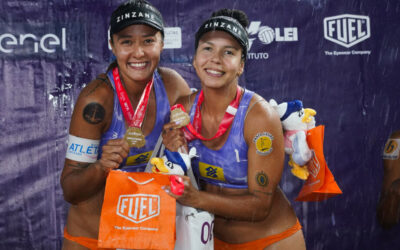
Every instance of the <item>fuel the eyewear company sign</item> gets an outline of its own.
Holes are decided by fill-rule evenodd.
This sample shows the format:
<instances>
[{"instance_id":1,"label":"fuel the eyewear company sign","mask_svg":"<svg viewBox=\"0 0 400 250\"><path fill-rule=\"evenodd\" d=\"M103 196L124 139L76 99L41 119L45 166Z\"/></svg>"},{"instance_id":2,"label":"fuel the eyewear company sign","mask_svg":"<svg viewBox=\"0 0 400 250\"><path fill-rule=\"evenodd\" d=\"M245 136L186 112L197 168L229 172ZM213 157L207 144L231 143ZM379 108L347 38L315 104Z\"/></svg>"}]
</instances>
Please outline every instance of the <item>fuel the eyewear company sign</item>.
<instances>
[{"instance_id":1,"label":"fuel the eyewear company sign","mask_svg":"<svg viewBox=\"0 0 400 250\"><path fill-rule=\"evenodd\" d=\"M365 40L369 38L371 34L370 27L370 20L368 16L356 15L348 14L339 15L325 18L324 19L324 37L328 40L345 47L348 48Z\"/></svg>"}]
</instances>

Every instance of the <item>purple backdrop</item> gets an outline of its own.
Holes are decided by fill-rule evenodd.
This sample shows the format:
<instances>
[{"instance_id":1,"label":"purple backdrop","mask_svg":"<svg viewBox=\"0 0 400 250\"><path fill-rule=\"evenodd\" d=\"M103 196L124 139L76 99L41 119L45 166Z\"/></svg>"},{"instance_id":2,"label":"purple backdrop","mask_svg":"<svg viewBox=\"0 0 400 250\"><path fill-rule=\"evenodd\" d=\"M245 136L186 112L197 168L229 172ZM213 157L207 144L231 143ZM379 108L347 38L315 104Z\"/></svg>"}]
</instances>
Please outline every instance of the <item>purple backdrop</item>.
<instances>
[{"instance_id":1,"label":"purple backdrop","mask_svg":"<svg viewBox=\"0 0 400 250\"><path fill-rule=\"evenodd\" d=\"M377 223L375 213L383 173L381 155L384 144L391 131L400 128L399 95L400 2L396 0L321 0L264 0L242 1L236 0L202 1L180 0L171 1L153 0L164 16L168 28L161 64L175 69L194 87L200 87L191 64L194 48L193 35L198 27L214 10L225 7L242 9L249 15L251 24L248 30L252 41L245 72L241 78L241 85L257 92L267 99L274 98L279 102L302 98L305 106L317 109L317 123L325 125L325 155L329 166L343 191L342 195L317 203L293 202L303 183L291 175L286 166L281 185L293 205L304 228L308 249L400 249L399 226L387 231L382 230ZM0 249L60 249L68 204L63 200L59 180L64 161L70 116L77 96L81 88L107 67L111 55L107 42L107 26L109 14L122 1L74 0L55 1L35 0L2 0L0 4Z\"/></svg>"}]
</instances>

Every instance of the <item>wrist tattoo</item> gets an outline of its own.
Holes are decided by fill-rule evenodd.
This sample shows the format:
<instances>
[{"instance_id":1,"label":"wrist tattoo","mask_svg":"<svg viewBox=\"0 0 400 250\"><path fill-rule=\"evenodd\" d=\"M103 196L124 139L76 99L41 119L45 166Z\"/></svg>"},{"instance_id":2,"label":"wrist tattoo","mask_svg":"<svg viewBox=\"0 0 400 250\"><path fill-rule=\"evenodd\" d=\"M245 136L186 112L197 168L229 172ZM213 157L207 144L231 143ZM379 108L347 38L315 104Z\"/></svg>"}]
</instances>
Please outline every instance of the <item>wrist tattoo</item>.
<instances>
[{"instance_id":1,"label":"wrist tattoo","mask_svg":"<svg viewBox=\"0 0 400 250\"><path fill-rule=\"evenodd\" d=\"M253 191L259 193L269 196L273 195L273 192L267 192L256 190Z\"/></svg>"},{"instance_id":2,"label":"wrist tattoo","mask_svg":"<svg viewBox=\"0 0 400 250\"><path fill-rule=\"evenodd\" d=\"M83 111L83 117L85 120L86 121L91 124L97 124L103 121L105 116L105 110L103 106L98 103L92 102L92 103L87 104Z\"/></svg>"},{"instance_id":3,"label":"wrist tattoo","mask_svg":"<svg viewBox=\"0 0 400 250\"><path fill-rule=\"evenodd\" d=\"M82 168L86 168L92 163L74 163L76 164L69 163L68 166L71 167L80 168L84 169Z\"/></svg>"}]
</instances>

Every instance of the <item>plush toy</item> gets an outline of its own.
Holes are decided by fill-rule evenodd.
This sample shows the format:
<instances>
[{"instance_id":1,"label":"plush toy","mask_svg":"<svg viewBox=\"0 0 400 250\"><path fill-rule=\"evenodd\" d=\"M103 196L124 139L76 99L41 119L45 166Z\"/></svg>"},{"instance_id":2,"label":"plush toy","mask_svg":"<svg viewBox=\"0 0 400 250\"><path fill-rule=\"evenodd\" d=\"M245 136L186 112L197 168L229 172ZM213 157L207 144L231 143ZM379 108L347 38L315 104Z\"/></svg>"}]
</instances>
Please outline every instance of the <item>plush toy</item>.
<instances>
[{"instance_id":1,"label":"plush toy","mask_svg":"<svg viewBox=\"0 0 400 250\"><path fill-rule=\"evenodd\" d=\"M271 99L269 103L278 113L280 117L284 131L285 151L290 157L289 164L292 168L291 170L292 174L301 179L305 180L308 178L309 174L306 164L311 159L313 155L307 144L306 135L306 131L315 127L315 119L316 111L310 108L304 109L301 101L297 100L280 103L279 106L274 99Z\"/></svg>"},{"instance_id":2,"label":"plush toy","mask_svg":"<svg viewBox=\"0 0 400 250\"><path fill-rule=\"evenodd\" d=\"M187 170L191 168L191 160L196 154L196 148L192 147L188 154L184 153L176 152L172 152L166 149L164 152L165 155L161 157L155 157L150 160L150 163L153 165L152 170L153 173L160 173L174 175L186 175Z\"/></svg>"},{"instance_id":3,"label":"plush toy","mask_svg":"<svg viewBox=\"0 0 400 250\"><path fill-rule=\"evenodd\" d=\"M164 152L165 155L161 157L155 157L150 160L150 163L153 165L152 170L153 173L159 173L171 175L170 178L170 184L171 192L177 195L182 195L184 190L184 186L182 178L177 175L186 175L188 170L191 168L191 158L196 157L196 148L192 147L188 153L176 152L172 152L166 149Z\"/></svg>"}]
</instances>

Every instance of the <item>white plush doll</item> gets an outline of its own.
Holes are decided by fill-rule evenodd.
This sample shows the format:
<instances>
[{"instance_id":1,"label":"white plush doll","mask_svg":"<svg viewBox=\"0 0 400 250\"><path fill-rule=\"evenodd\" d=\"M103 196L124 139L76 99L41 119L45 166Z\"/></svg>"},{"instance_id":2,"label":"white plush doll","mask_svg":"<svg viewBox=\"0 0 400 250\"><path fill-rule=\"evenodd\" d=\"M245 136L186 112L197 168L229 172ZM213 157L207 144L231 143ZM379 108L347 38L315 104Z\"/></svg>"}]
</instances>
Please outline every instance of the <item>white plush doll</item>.
<instances>
[{"instance_id":1,"label":"white plush doll","mask_svg":"<svg viewBox=\"0 0 400 250\"><path fill-rule=\"evenodd\" d=\"M153 173L160 173L174 175L185 175L191 167L191 160L196 154L196 148L192 147L188 154L184 153L176 152L172 152L166 149L164 152L165 155L161 157L155 157L150 160L150 163L153 165L152 170Z\"/></svg>"},{"instance_id":2,"label":"white plush doll","mask_svg":"<svg viewBox=\"0 0 400 250\"><path fill-rule=\"evenodd\" d=\"M292 166L291 173L301 179L306 180L309 174L306 164L313 156L311 151L308 146L306 139L306 131L315 127L315 119L316 111L310 108L304 109L301 101L297 100L280 103L279 106L273 98L269 102L272 107L277 111L280 117L284 131L285 149L285 153L290 155L289 165Z\"/></svg>"}]
</instances>

